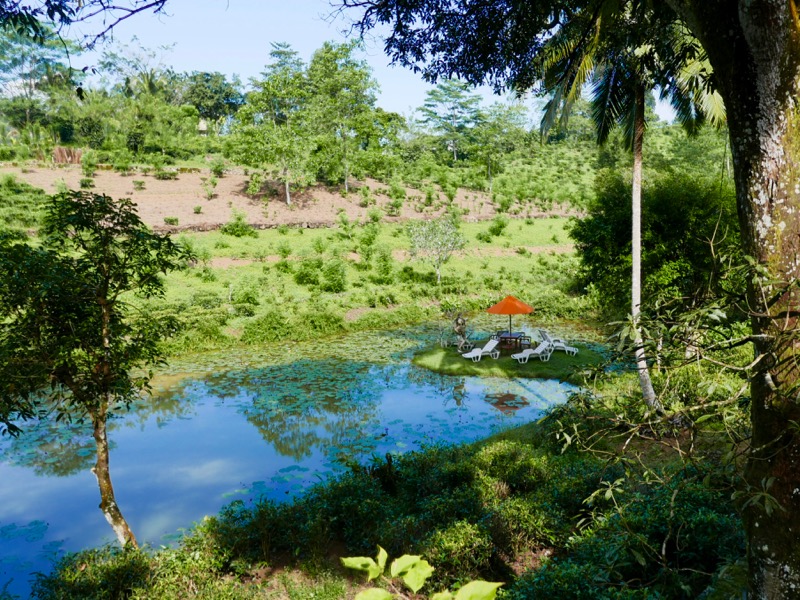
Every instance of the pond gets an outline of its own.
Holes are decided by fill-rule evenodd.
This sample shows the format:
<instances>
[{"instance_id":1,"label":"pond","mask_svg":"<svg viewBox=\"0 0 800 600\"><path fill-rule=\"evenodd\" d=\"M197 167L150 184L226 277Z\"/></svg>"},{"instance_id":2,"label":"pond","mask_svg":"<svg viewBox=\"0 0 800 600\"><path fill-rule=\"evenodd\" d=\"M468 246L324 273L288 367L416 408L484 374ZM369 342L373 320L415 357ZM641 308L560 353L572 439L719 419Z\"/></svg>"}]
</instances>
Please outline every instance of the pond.
<instances>
[{"instance_id":1,"label":"pond","mask_svg":"<svg viewBox=\"0 0 800 600\"><path fill-rule=\"evenodd\" d=\"M442 376L409 364L413 352L436 342L436 330L422 326L404 331L363 333L322 344L295 344L244 354L239 350L177 361L155 379L154 394L117 416L110 422L111 470L118 502L140 542L158 546L176 541L184 529L233 500L288 499L341 470L351 461L367 463L375 456L412 451L434 443L458 443L482 438L496 431L537 419L543 410L565 399L572 386L549 380L516 380ZM112 532L98 508L99 496L92 469L94 446L86 424L30 423L21 438L0 440L0 588L13 595L28 595L30 572L49 570L54 559L64 552L113 542Z\"/></svg>"}]
</instances>

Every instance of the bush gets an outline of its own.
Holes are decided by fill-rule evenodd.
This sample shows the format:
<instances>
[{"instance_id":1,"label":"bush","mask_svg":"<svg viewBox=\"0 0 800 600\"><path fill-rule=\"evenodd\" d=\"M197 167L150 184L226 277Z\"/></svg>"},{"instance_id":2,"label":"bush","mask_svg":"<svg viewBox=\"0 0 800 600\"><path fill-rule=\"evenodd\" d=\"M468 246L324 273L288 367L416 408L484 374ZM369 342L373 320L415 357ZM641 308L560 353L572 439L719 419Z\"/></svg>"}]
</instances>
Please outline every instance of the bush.
<instances>
[{"instance_id":1,"label":"bush","mask_svg":"<svg viewBox=\"0 0 800 600\"><path fill-rule=\"evenodd\" d=\"M10 146L2 145L0 148L0 161L10 161L16 159L16 151L14 147Z\"/></svg>"},{"instance_id":2,"label":"bush","mask_svg":"<svg viewBox=\"0 0 800 600\"><path fill-rule=\"evenodd\" d=\"M91 189L95 187L94 179L90 178L81 178L79 181L79 185L81 189Z\"/></svg>"},{"instance_id":3,"label":"bush","mask_svg":"<svg viewBox=\"0 0 800 600\"><path fill-rule=\"evenodd\" d=\"M241 338L242 343L264 343L273 342L281 340L290 339L293 329L285 313L277 310L271 310L245 324Z\"/></svg>"},{"instance_id":4,"label":"bush","mask_svg":"<svg viewBox=\"0 0 800 600\"><path fill-rule=\"evenodd\" d=\"M253 172L250 177L247 187L246 192L248 195L253 196L257 195L261 190L263 183L263 175L258 172Z\"/></svg>"},{"instance_id":5,"label":"bush","mask_svg":"<svg viewBox=\"0 0 800 600\"><path fill-rule=\"evenodd\" d=\"M344 262L340 259L330 259L325 264L322 271L322 282L321 289L326 292L337 293L343 292L347 286L346 267Z\"/></svg>"},{"instance_id":6,"label":"bush","mask_svg":"<svg viewBox=\"0 0 800 600\"><path fill-rule=\"evenodd\" d=\"M502 235L509 223L509 219L501 215L497 215L492 221L488 229L488 233L492 236L496 237Z\"/></svg>"},{"instance_id":7,"label":"bush","mask_svg":"<svg viewBox=\"0 0 800 600\"><path fill-rule=\"evenodd\" d=\"M389 202L386 206L386 214L389 216L399 216L401 210L404 202L400 199L396 199Z\"/></svg>"},{"instance_id":8,"label":"bush","mask_svg":"<svg viewBox=\"0 0 800 600\"><path fill-rule=\"evenodd\" d=\"M38 226L48 196L44 191L21 181L11 174L0 175L0 224L6 227L17 229L24 229Z\"/></svg>"},{"instance_id":9,"label":"bush","mask_svg":"<svg viewBox=\"0 0 800 600\"><path fill-rule=\"evenodd\" d=\"M115 172L125 175L129 174L132 168L132 156L127 151L118 151L114 157L112 166Z\"/></svg>"},{"instance_id":10,"label":"bush","mask_svg":"<svg viewBox=\"0 0 800 600\"><path fill-rule=\"evenodd\" d=\"M135 549L120 549L108 546L98 549L88 550L66 555L57 562L53 570L53 575L35 574L31 596L35 598L58 598L66 600L82 600L91 598L104 599L123 599L129 597L132 590L145 587L152 574L149 558L144 551Z\"/></svg>"},{"instance_id":11,"label":"bush","mask_svg":"<svg viewBox=\"0 0 800 600\"><path fill-rule=\"evenodd\" d=\"M295 282L301 285L314 286L320 284L320 276L323 265L322 259L318 257L313 258L306 258L302 260L296 268L294 276Z\"/></svg>"},{"instance_id":12,"label":"bush","mask_svg":"<svg viewBox=\"0 0 800 600\"><path fill-rule=\"evenodd\" d=\"M394 179L389 183L389 189L388 194L390 198L396 201L400 201L402 206L402 202L406 197L406 189L402 182L398 180Z\"/></svg>"},{"instance_id":13,"label":"bush","mask_svg":"<svg viewBox=\"0 0 800 600\"><path fill-rule=\"evenodd\" d=\"M179 223L179 219L176 217L168 216L170 217L164 217L164 223L167 225L173 226L177 226Z\"/></svg>"},{"instance_id":14,"label":"bush","mask_svg":"<svg viewBox=\"0 0 800 600\"><path fill-rule=\"evenodd\" d=\"M234 211L232 220L220 227L220 232L226 235L237 237L258 237L258 234L255 228L246 222L244 213L238 211Z\"/></svg>"},{"instance_id":15,"label":"bush","mask_svg":"<svg viewBox=\"0 0 800 600\"><path fill-rule=\"evenodd\" d=\"M309 312L298 315L297 320L300 324L304 325L311 334L309 338L320 336L328 336L338 334L344 332L346 328L344 318L340 315L323 309Z\"/></svg>"},{"instance_id":16,"label":"bush","mask_svg":"<svg viewBox=\"0 0 800 600\"><path fill-rule=\"evenodd\" d=\"M486 531L477 525L464 520L460 520L453 523L445 529L434 532L431 536L422 542L420 552L436 569L431 581L434 586L444 584L454 580L462 582L480 577L481 573L489 570L493 547L492 541Z\"/></svg>"},{"instance_id":17,"label":"bush","mask_svg":"<svg viewBox=\"0 0 800 600\"><path fill-rule=\"evenodd\" d=\"M710 489L692 478L697 475L688 470L680 474L667 475L665 483L639 487L624 504L578 536L572 541L568 555L522 577L509 591L511 598L549 597L550 591L558 589L558 598L583 598L602 590L602 598L697 598L718 568L744 554L744 539L740 522L727 494Z\"/></svg>"},{"instance_id":18,"label":"bush","mask_svg":"<svg viewBox=\"0 0 800 600\"><path fill-rule=\"evenodd\" d=\"M278 254L281 258L285 260L291 255L292 251L291 245L285 241L281 241L277 246L276 250Z\"/></svg>"},{"instance_id":19,"label":"bush","mask_svg":"<svg viewBox=\"0 0 800 600\"><path fill-rule=\"evenodd\" d=\"M387 285L392 283L395 278L395 262L391 252L388 248L382 247L377 249L375 256L375 273L372 279L377 283Z\"/></svg>"},{"instance_id":20,"label":"bush","mask_svg":"<svg viewBox=\"0 0 800 600\"><path fill-rule=\"evenodd\" d=\"M226 167L225 162L222 158L215 158L211 163L210 167L210 171L213 176L217 178L223 178L226 171Z\"/></svg>"},{"instance_id":21,"label":"bush","mask_svg":"<svg viewBox=\"0 0 800 600\"><path fill-rule=\"evenodd\" d=\"M178 180L178 172L171 170L158 169L153 173L153 177L158 180Z\"/></svg>"}]
</instances>

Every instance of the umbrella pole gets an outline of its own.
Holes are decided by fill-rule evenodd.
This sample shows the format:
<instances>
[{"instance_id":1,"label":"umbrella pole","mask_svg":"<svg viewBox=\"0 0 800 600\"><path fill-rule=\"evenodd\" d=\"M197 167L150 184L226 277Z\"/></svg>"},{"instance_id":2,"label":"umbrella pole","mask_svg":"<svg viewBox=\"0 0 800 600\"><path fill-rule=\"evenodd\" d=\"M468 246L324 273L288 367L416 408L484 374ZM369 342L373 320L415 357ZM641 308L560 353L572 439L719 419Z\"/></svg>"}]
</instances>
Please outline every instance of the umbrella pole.
<instances>
[{"instance_id":1,"label":"umbrella pole","mask_svg":"<svg viewBox=\"0 0 800 600\"><path fill-rule=\"evenodd\" d=\"M512 332L512 318L510 314L509 315L509 325L508 332L510 336Z\"/></svg>"}]
</instances>

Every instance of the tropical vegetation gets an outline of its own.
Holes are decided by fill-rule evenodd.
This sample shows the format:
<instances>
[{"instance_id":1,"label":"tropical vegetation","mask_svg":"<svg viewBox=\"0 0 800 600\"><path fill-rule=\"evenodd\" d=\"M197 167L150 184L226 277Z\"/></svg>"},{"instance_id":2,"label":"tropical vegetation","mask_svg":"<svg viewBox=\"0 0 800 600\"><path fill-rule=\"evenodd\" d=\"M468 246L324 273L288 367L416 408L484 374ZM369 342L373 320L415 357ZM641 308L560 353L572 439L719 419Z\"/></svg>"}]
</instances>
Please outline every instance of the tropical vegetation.
<instances>
[{"instance_id":1,"label":"tropical vegetation","mask_svg":"<svg viewBox=\"0 0 800 600\"><path fill-rule=\"evenodd\" d=\"M374 555L378 547L434 565L427 582L438 590L465 588L472 579L502 581L508 597L725 598L750 588L757 597L776 597L798 585L794 451L798 442L794 359L795 195L796 68L775 71L766 56L797 57L797 24L789 9L765 2L741 14L720 2L576 2L569 12L556 0L498 19L503 1L483 3L481 11L443 14L432 0L406 2L343 1L362 10L362 26L389 25L389 52L439 82L413 119L385 112L375 104L375 83L355 44L323 44L307 65L287 45L275 44L264 73L247 87L218 73L175 73L142 48L107 52L101 82L80 79L66 67L66 50L28 9L0 9L3 55L2 82L23 82L0 99L0 159L19 165L79 160L88 190L98 167L171 179L180 165L208 169L207 194L228 168L247 169L250 195L270 200L274 188L286 204L309 187L328 185L372 210L363 224L342 217L328 229L253 229L240 214L210 233L153 234L131 216L131 205L87 192L64 191L54 199L10 176L0 181L2 345L5 361L0 416L5 432L24 435L25 419L42 415L43 389L60 412L83 411L96 421L98 466L102 463L102 425L111 400L125 402L148 382L136 369L190 351L338 335L345 331L396 326L483 309L502 293L539 297L537 319L581 322L609 340L609 352L582 366L580 391L537 423L472 445L375 458L287 503L237 502L193 529L175 549L136 549L133 535L120 534L122 546L69 555L33 586L36 597L266 597L270 595L344 597L359 588L335 558ZM544 131L531 124L518 97L484 107L466 84L488 81L521 94L541 82L552 95ZM648 113L653 86L670 96L694 137ZM465 190L491 207L491 220L473 222L455 198ZM700 125L724 100L729 130ZM388 221L406 203L428 218L403 224ZM652 379L652 401L641 405L638 379L645 369ZM73 17L69 1L44 3L65 23ZM594 106L580 99L583 82L595 78ZM438 350L416 357L419 364L447 365ZM214 265L220 256L247 259L234 270ZM381 208L366 178L381 182ZM295 568L281 579L268 574L275 566ZM637 133L631 145L612 123ZM391 593L400 589L386 577L378 583ZM641 240L636 233L641 185ZM86 208L86 215L68 215L70 206ZM555 115L566 107L572 115L555 123ZM12 368L21 355L30 372ZM109 255L125 266L109 271Z\"/></svg>"}]
</instances>

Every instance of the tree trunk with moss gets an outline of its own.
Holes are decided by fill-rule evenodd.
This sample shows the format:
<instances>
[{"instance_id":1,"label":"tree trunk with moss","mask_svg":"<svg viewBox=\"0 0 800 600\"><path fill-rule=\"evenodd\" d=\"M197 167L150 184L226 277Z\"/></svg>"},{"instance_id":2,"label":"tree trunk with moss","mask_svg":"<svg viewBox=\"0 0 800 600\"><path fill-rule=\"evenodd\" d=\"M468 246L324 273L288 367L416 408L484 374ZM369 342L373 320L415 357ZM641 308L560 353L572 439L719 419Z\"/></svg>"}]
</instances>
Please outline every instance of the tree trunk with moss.
<instances>
[{"instance_id":1,"label":"tree trunk with moss","mask_svg":"<svg viewBox=\"0 0 800 600\"><path fill-rule=\"evenodd\" d=\"M798 297L796 283L800 270L800 166L790 149L800 133L797 115L800 69L800 25L796 0L668 0L705 47L714 69L714 77L726 104L734 168L738 212L745 249L756 265L747 293L756 361L751 373L751 405L752 441L744 476L742 506L747 538L750 588L754 598L794 598L800 596L800 399L798 395L797 333Z\"/></svg>"}]
</instances>

